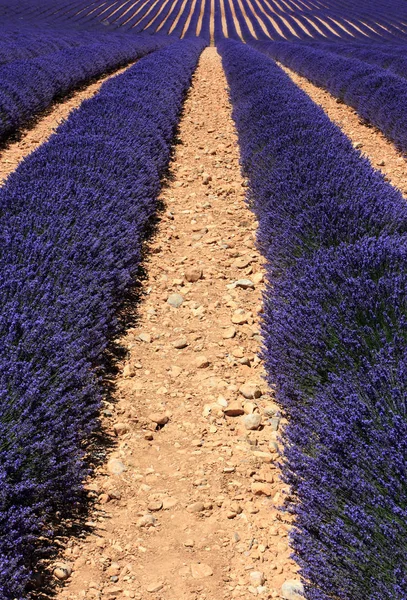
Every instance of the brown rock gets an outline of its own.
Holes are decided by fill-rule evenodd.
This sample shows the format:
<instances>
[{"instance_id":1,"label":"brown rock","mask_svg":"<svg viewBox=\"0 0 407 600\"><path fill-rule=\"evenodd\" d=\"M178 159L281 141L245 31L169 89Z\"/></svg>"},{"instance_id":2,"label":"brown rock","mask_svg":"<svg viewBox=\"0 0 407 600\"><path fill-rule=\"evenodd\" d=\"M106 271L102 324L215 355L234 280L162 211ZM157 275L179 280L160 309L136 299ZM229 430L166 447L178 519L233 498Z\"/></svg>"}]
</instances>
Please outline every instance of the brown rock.
<instances>
[{"instance_id":1,"label":"brown rock","mask_svg":"<svg viewBox=\"0 0 407 600\"><path fill-rule=\"evenodd\" d=\"M174 341L173 344L174 348L178 349L182 349L188 346L188 342L186 338L185 337L181 337Z\"/></svg>"},{"instance_id":2,"label":"brown rock","mask_svg":"<svg viewBox=\"0 0 407 600\"><path fill-rule=\"evenodd\" d=\"M270 464L272 461L273 463L273 455L267 452L258 451L254 451L253 454L256 458L258 458L263 462L267 464Z\"/></svg>"},{"instance_id":3,"label":"brown rock","mask_svg":"<svg viewBox=\"0 0 407 600\"><path fill-rule=\"evenodd\" d=\"M163 507L163 502L160 500L150 500L147 507L149 511L155 512L161 510Z\"/></svg>"},{"instance_id":4,"label":"brown rock","mask_svg":"<svg viewBox=\"0 0 407 600\"><path fill-rule=\"evenodd\" d=\"M107 464L107 468L108 472L114 475L118 475L122 473L127 470L127 468L123 463L123 462L118 459L113 458L109 460Z\"/></svg>"},{"instance_id":5,"label":"brown rock","mask_svg":"<svg viewBox=\"0 0 407 600\"><path fill-rule=\"evenodd\" d=\"M125 423L119 422L121 423L116 423L113 425L113 429L116 436L121 436L129 432L129 426Z\"/></svg>"},{"instance_id":6,"label":"brown rock","mask_svg":"<svg viewBox=\"0 0 407 600\"><path fill-rule=\"evenodd\" d=\"M136 371L134 366L130 364L126 364L124 367L123 372L123 376L126 377L133 377L136 373Z\"/></svg>"},{"instance_id":7,"label":"brown rock","mask_svg":"<svg viewBox=\"0 0 407 600\"><path fill-rule=\"evenodd\" d=\"M71 575L72 573L72 569L70 565L64 563L60 563L54 570L54 575L58 580L63 581L67 580Z\"/></svg>"},{"instance_id":8,"label":"brown rock","mask_svg":"<svg viewBox=\"0 0 407 600\"><path fill-rule=\"evenodd\" d=\"M205 506L203 502L202 502L199 501L192 504L187 507L188 512L193 513L197 513L201 512L205 510Z\"/></svg>"},{"instance_id":9,"label":"brown rock","mask_svg":"<svg viewBox=\"0 0 407 600\"><path fill-rule=\"evenodd\" d=\"M152 338L151 334L147 333L140 333L137 339L145 343L151 343L152 339Z\"/></svg>"},{"instance_id":10,"label":"brown rock","mask_svg":"<svg viewBox=\"0 0 407 600\"><path fill-rule=\"evenodd\" d=\"M153 527L155 526L157 521L155 517L152 515L148 514L143 516L137 521L137 526L141 528L148 527Z\"/></svg>"},{"instance_id":11,"label":"brown rock","mask_svg":"<svg viewBox=\"0 0 407 600\"><path fill-rule=\"evenodd\" d=\"M232 326L231 326L224 330L222 337L224 339L231 339L235 337L236 333L236 328Z\"/></svg>"},{"instance_id":12,"label":"brown rock","mask_svg":"<svg viewBox=\"0 0 407 600\"><path fill-rule=\"evenodd\" d=\"M208 565L204 563L192 563L191 566L191 574L194 579L201 579L209 577L213 575L213 571L211 567Z\"/></svg>"},{"instance_id":13,"label":"brown rock","mask_svg":"<svg viewBox=\"0 0 407 600\"><path fill-rule=\"evenodd\" d=\"M191 283L194 283L201 279L203 275L202 269L198 267L191 267L185 271L185 280Z\"/></svg>"},{"instance_id":14,"label":"brown rock","mask_svg":"<svg viewBox=\"0 0 407 600\"><path fill-rule=\"evenodd\" d=\"M268 497L272 496L273 492L273 489L271 485L266 483L260 482L253 482L251 486L251 490L254 495L264 495Z\"/></svg>"},{"instance_id":15,"label":"brown rock","mask_svg":"<svg viewBox=\"0 0 407 600\"><path fill-rule=\"evenodd\" d=\"M164 586L165 585L161 582L155 582L150 584L146 587L146 591L150 593L154 593L160 591Z\"/></svg>"},{"instance_id":16,"label":"brown rock","mask_svg":"<svg viewBox=\"0 0 407 600\"><path fill-rule=\"evenodd\" d=\"M228 406L223 409L223 413L227 416L231 417L240 416L244 414L244 410L240 401L235 401L231 402Z\"/></svg>"},{"instance_id":17,"label":"brown rock","mask_svg":"<svg viewBox=\"0 0 407 600\"><path fill-rule=\"evenodd\" d=\"M196 368L201 369L209 367L210 363L209 359L205 356L202 355L197 358L195 363L196 367Z\"/></svg>"},{"instance_id":18,"label":"brown rock","mask_svg":"<svg viewBox=\"0 0 407 600\"><path fill-rule=\"evenodd\" d=\"M239 392L247 399L256 399L261 397L262 393L260 389L256 384L252 383L245 383L239 388Z\"/></svg>"},{"instance_id":19,"label":"brown rock","mask_svg":"<svg viewBox=\"0 0 407 600\"><path fill-rule=\"evenodd\" d=\"M155 423L160 426L163 426L169 422L169 417L164 413L160 413L156 412L158 413L152 413L149 415L149 419L154 423Z\"/></svg>"},{"instance_id":20,"label":"brown rock","mask_svg":"<svg viewBox=\"0 0 407 600\"><path fill-rule=\"evenodd\" d=\"M248 316L246 312L242 309L237 309L233 314L231 318L232 323L240 325L246 324L248 320Z\"/></svg>"},{"instance_id":21,"label":"brown rock","mask_svg":"<svg viewBox=\"0 0 407 600\"><path fill-rule=\"evenodd\" d=\"M241 269L245 268L250 265L252 261L251 257L247 256L241 256L243 257L239 257L233 262L232 266Z\"/></svg>"}]
</instances>

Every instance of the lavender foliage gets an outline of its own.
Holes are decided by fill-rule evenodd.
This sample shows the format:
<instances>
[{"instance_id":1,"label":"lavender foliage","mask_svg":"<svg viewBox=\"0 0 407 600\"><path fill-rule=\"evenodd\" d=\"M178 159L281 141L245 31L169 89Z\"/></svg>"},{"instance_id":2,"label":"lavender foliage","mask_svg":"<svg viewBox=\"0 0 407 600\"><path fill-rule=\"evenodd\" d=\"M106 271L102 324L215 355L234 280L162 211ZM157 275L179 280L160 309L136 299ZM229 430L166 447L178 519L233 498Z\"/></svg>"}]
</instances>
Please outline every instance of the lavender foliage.
<instances>
[{"instance_id":1,"label":"lavender foliage","mask_svg":"<svg viewBox=\"0 0 407 600\"><path fill-rule=\"evenodd\" d=\"M375 65L368 64L360 60L348 58L330 52L300 44L281 42L254 42L252 46L272 57L319 86L327 90L342 101L355 109L361 118L377 127L404 152L407 151L407 125L404 117L407 110L407 81Z\"/></svg>"},{"instance_id":2,"label":"lavender foliage","mask_svg":"<svg viewBox=\"0 0 407 600\"><path fill-rule=\"evenodd\" d=\"M115 313L125 292L131 284L140 261L143 236L149 221L155 210L161 175L168 164L173 136L183 100L204 42L196 39L177 42L144 58L123 74L106 82L97 96L84 102L49 141L26 159L10 177L0 192L0 528L0 597L5 600L25 599L35 563L46 548L46 538L52 539L52 519L56 512L63 516L78 501L86 468L83 459L83 442L95 426L100 396L100 383L96 371L109 338L116 330Z\"/></svg>"},{"instance_id":3,"label":"lavender foliage","mask_svg":"<svg viewBox=\"0 0 407 600\"><path fill-rule=\"evenodd\" d=\"M230 41L220 44L238 131L244 172L249 178L250 200L259 220L259 243L267 258L269 285L266 292L263 329L265 346L264 355L268 378L287 417L283 473L292 490L289 507L296 517L291 542L305 582L306 597L312 600L404 600L407 596L407 422L406 418L407 376L407 209L404 199L354 150L339 129L325 115L272 61L239 42Z\"/></svg>"},{"instance_id":4,"label":"lavender foliage","mask_svg":"<svg viewBox=\"0 0 407 600\"><path fill-rule=\"evenodd\" d=\"M33 118L37 113L45 109L56 97L64 95L81 84L112 69L116 68L170 43L170 37L168 40L148 38L144 36L140 39L129 36L127 40L114 40L82 46L49 54L29 60L14 61L0 67L0 141Z\"/></svg>"}]
</instances>

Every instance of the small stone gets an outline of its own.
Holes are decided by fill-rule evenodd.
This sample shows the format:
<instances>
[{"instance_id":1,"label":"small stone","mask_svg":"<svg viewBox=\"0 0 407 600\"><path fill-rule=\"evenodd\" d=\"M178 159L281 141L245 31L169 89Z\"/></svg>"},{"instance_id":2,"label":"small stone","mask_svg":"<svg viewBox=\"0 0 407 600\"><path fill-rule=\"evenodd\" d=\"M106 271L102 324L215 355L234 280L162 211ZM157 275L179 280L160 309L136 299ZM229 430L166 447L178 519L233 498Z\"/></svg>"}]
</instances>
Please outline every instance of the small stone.
<instances>
[{"instance_id":1,"label":"small stone","mask_svg":"<svg viewBox=\"0 0 407 600\"><path fill-rule=\"evenodd\" d=\"M213 575L213 571L211 567L208 565L204 563L192 563L191 566L191 574L194 579L202 579Z\"/></svg>"},{"instance_id":2,"label":"small stone","mask_svg":"<svg viewBox=\"0 0 407 600\"><path fill-rule=\"evenodd\" d=\"M260 389L256 384L252 383L245 383L239 388L239 392L247 399L256 399L261 397L262 393Z\"/></svg>"},{"instance_id":3,"label":"small stone","mask_svg":"<svg viewBox=\"0 0 407 600\"><path fill-rule=\"evenodd\" d=\"M181 337L174 341L173 344L174 348L178 349L182 349L188 346L188 342L186 338L185 337Z\"/></svg>"},{"instance_id":4,"label":"small stone","mask_svg":"<svg viewBox=\"0 0 407 600\"><path fill-rule=\"evenodd\" d=\"M244 411L246 415L250 415L250 414L254 413L257 407L253 402L245 402L244 405Z\"/></svg>"},{"instance_id":5,"label":"small stone","mask_svg":"<svg viewBox=\"0 0 407 600\"><path fill-rule=\"evenodd\" d=\"M229 474L233 473L237 470L236 469L234 466L230 466L228 467L224 467L223 472Z\"/></svg>"},{"instance_id":6,"label":"small stone","mask_svg":"<svg viewBox=\"0 0 407 600\"><path fill-rule=\"evenodd\" d=\"M194 547L195 543L193 539L188 539L184 541L184 546L190 548Z\"/></svg>"},{"instance_id":7,"label":"small stone","mask_svg":"<svg viewBox=\"0 0 407 600\"><path fill-rule=\"evenodd\" d=\"M195 366L196 364L196 368L200 369L209 367L210 363L210 362L208 358L204 356L200 356L196 359Z\"/></svg>"},{"instance_id":8,"label":"small stone","mask_svg":"<svg viewBox=\"0 0 407 600\"><path fill-rule=\"evenodd\" d=\"M251 414L245 415L244 419L243 419L245 427L248 430L256 430L260 427L262 418L260 414L258 413L253 413Z\"/></svg>"},{"instance_id":9,"label":"small stone","mask_svg":"<svg viewBox=\"0 0 407 600\"><path fill-rule=\"evenodd\" d=\"M167 303L171 305L171 306L175 308L179 308L182 304L184 300L184 299L180 294L174 293L175 294L170 294L170 295L167 300Z\"/></svg>"},{"instance_id":10,"label":"small stone","mask_svg":"<svg viewBox=\"0 0 407 600\"><path fill-rule=\"evenodd\" d=\"M148 504L147 508L148 508L149 511L155 512L161 510L163 507L163 502L160 500L151 500Z\"/></svg>"},{"instance_id":11,"label":"small stone","mask_svg":"<svg viewBox=\"0 0 407 600\"><path fill-rule=\"evenodd\" d=\"M256 272L252 277L252 281L253 279L254 284L258 284L263 282L264 278L263 273L259 272Z\"/></svg>"},{"instance_id":12,"label":"small stone","mask_svg":"<svg viewBox=\"0 0 407 600\"><path fill-rule=\"evenodd\" d=\"M137 339L145 343L151 343L152 339L152 338L151 334L147 333L140 333Z\"/></svg>"},{"instance_id":13,"label":"small stone","mask_svg":"<svg viewBox=\"0 0 407 600\"><path fill-rule=\"evenodd\" d=\"M141 528L146 527L154 527L157 521L155 517L152 515L148 514L143 516L137 521L137 526Z\"/></svg>"},{"instance_id":14,"label":"small stone","mask_svg":"<svg viewBox=\"0 0 407 600\"><path fill-rule=\"evenodd\" d=\"M271 485L266 483L260 482L253 482L251 486L251 490L254 495L264 495L270 497L273 493L273 489Z\"/></svg>"},{"instance_id":15,"label":"small stone","mask_svg":"<svg viewBox=\"0 0 407 600\"><path fill-rule=\"evenodd\" d=\"M272 404L273 405L268 405L263 409L263 413L265 417L271 418L275 416L278 411L279 413L279 409L278 405Z\"/></svg>"},{"instance_id":16,"label":"small stone","mask_svg":"<svg viewBox=\"0 0 407 600\"><path fill-rule=\"evenodd\" d=\"M232 323L240 325L246 324L248 320L248 316L246 312L241 309L235 310L231 318Z\"/></svg>"},{"instance_id":17,"label":"small stone","mask_svg":"<svg viewBox=\"0 0 407 600\"><path fill-rule=\"evenodd\" d=\"M236 333L236 328L232 326L227 328L226 328L223 333L222 336L223 339L231 339L235 337Z\"/></svg>"},{"instance_id":18,"label":"small stone","mask_svg":"<svg viewBox=\"0 0 407 600\"><path fill-rule=\"evenodd\" d=\"M155 582L157 583L153 583L149 584L146 588L146 591L150 593L154 593L160 591L164 586L165 585L161 582Z\"/></svg>"},{"instance_id":19,"label":"small stone","mask_svg":"<svg viewBox=\"0 0 407 600\"><path fill-rule=\"evenodd\" d=\"M54 575L58 580L63 581L67 580L71 575L72 573L72 569L70 565L60 563L54 570Z\"/></svg>"},{"instance_id":20,"label":"small stone","mask_svg":"<svg viewBox=\"0 0 407 600\"><path fill-rule=\"evenodd\" d=\"M106 571L107 575L112 576L118 575L120 573L121 569L120 564L116 562L112 562Z\"/></svg>"},{"instance_id":21,"label":"small stone","mask_svg":"<svg viewBox=\"0 0 407 600\"><path fill-rule=\"evenodd\" d=\"M211 180L212 180L212 176L206 173L203 173L202 176L202 181L204 185L208 185Z\"/></svg>"},{"instance_id":22,"label":"small stone","mask_svg":"<svg viewBox=\"0 0 407 600\"><path fill-rule=\"evenodd\" d=\"M125 423L116 423L113 425L113 429L116 436L121 436L129 432L129 426Z\"/></svg>"},{"instance_id":23,"label":"small stone","mask_svg":"<svg viewBox=\"0 0 407 600\"><path fill-rule=\"evenodd\" d=\"M199 501L192 504L187 507L188 512L193 513L197 513L201 512L205 510L205 506L203 502L199 502Z\"/></svg>"},{"instance_id":24,"label":"small stone","mask_svg":"<svg viewBox=\"0 0 407 600\"><path fill-rule=\"evenodd\" d=\"M127 468L123 463L123 462L118 459L113 458L109 460L107 464L107 468L108 472L114 475L118 475L122 473L127 470Z\"/></svg>"},{"instance_id":25,"label":"small stone","mask_svg":"<svg viewBox=\"0 0 407 600\"><path fill-rule=\"evenodd\" d=\"M272 431L277 431L279 427L280 421L281 420L280 417L273 417L268 421L269 423Z\"/></svg>"},{"instance_id":26,"label":"small stone","mask_svg":"<svg viewBox=\"0 0 407 600\"><path fill-rule=\"evenodd\" d=\"M281 595L284 600L304 600L304 587L301 581L292 579L294 580L288 580L283 583L281 590Z\"/></svg>"},{"instance_id":27,"label":"small stone","mask_svg":"<svg viewBox=\"0 0 407 600\"><path fill-rule=\"evenodd\" d=\"M185 271L185 280L191 283L194 283L198 281L202 278L203 274L202 270L198 267L191 267Z\"/></svg>"},{"instance_id":28,"label":"small stone","mask_svg":"<svg viewBox=\"0 0 407 600\"><path fill-rule=\"evenodd\" d=\"M153 413L149 415L149 419L153 422L160 426L162 426L166 425L169 421L169 417L164 413Z\"/></svg>"},{"instance_id":29,"label":"small stone","mask_svg":"<svg viewBox=\"0 0 407 600\"><path fill-rule=\"evenodd\" d=\"M355 142L354 141L353 146L355 149L359 149L363 147L363 143L361 142Z\"/></svg>"},{"instance_id":30,"label":"small stone","mask_svg":"<svg viewBox=\"0 0 407 600\"><path fill-rule=\"evenodd\" d=\"M178 503L178 501L176 498L172 497L167 497L163 498L163 510L170 510L170 509L175 507Z\"/></svg>"},{"instance_id":31,"label":"small stone","mask_svg":"<svg viewBox=\"0 0 407 600\"><path fill-rule=\"evenodd\" d=\"M385 164L386 164L384 160L380 160L377 164L379 166L385 166Z\"/></svg>"},{"instance_id":32,"label":"small stone","mask_svg":"<svg viewBox=\"0 0 407 600\"><path fill-rule=\"evenodd\" d=\"M130 364L126 364L124 367L123 372L123 376L126 377L133 377L136 373L134 366Z\"/></svg>"},{"instance_id":33,"label":"small stone","mask_svg":"<svg viewBox=\"0 0 407 600\"><path fill-rule=\"evenodd\" d=\"M254 571L250 573L250 580L251 584L255 587L262 586L265 582L265 576L263 572L259 571Z\"/></svg>"},{"instance_id":34,"label":"small stone","mask_svg":"<svg viewBox=\"0 0 407 600\"><path fill-rule=\"evenodd\" d=\"M244 354L244 349L240 347L239 347L232 349L232 355L236 358L243 358Z\"/></svg>"},{"instance_id":35,"label":"small stone","mask_svg":"<svg viewBox=\"0 0 407 600\"><path fill-rule=\"evenodd\" d=\"M249 256L242 256L244 257L239 257L234 261L232 266L241 269L245 268L251 264L252 260Z\"/></svg>"},{"instance_id":36,"label":"small stone","mask_svg":"<svg viewBox=\"0 0 407 600\"><path fill-rule=\"evenodd\" d=\"M122 594L123 590L124 589L118 586L108 586L110 587L106 587L103 589L103 593L104 597L106 597L110 600L114 600L118 597L117 596Z\"/></svg>"},{"instance_id":37,"label":"small stone","mask_svg":"<svg viewBox=\"0 0 407 600\"><path fill-rule=\"evenodd\" d=\"M237 401L235 401L230 403L227 407L223 409L223 413L227 416L231 417L240 416L244 414L244 410L241 403Z\"/></svg>"},{"instance_id":38,"label":"small stone","mask_svg":"<svg viewBox=\"0 0 407 600\"><path fill-rule=\"evenodd\" d=\"M263 462L267 464L270 464L272 461L273 463L273 455L267 452L258 451L254 451L253 454L256 458L258 458Z\"/></svg>"},{"instance_id":39,"label":"small stone","mask_svg":"<svg viewBox=\"0 0 407 600\"><path fill-rule=\"evenodd\" d=\"M246 289L252 289L255 287L253 282L251 280L247 279L240 279L235 282L235 286L239 288Z\"/></svg>"}]
</instances>

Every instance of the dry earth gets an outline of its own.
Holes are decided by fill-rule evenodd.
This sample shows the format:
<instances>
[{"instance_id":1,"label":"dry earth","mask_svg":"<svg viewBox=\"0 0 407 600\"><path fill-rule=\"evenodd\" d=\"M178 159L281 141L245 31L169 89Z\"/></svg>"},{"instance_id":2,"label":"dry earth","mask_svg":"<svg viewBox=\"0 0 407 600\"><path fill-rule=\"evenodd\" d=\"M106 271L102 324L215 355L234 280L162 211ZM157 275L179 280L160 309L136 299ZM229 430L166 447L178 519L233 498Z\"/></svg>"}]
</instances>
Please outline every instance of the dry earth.
<instances>
[{"instance_id":1,"label":"dry earth","mask_svg":"<svg viewBox=\"0 0 407 600\"><path fill-rule=\"evenodd\" d=\"M73 571L59 595L59 599L108 599L217 600L258 596L265 598L298 597L280 592L285 581L295 579L296 567L289 557L288 518L277 510L286 492L276 463L279 411L263 380L263 369L258 356L263 266L255 245L256 221L244 203L245 189L240 173L237 143L221 61L215 49L209 48L204 51L186 102L170 176L161 196L167 208L149 252L145 300L139 307L139 324L121 340L129 354L115 383L117 402L104 406L104 430L118 442L115 450L87 487L99 498L93 518L95 531L82 542L70 541L56 575L63 577Z\"/></svg>"},{"instance_id":2,"label":"dry earth","mask_svg":"<svg viewBox=\"0 0 407 600\"><path fill-rule=\"evenodd\" d=\"M338 103L337 99L328 92L321 88L316 86L304 77L298 75L289 69L280 64L279 66L289 75L293 82L301 88L316 103L322 107L330 119L339 126L344 133L353 141L355 147L359 149L364 156L368 158L374 168L380 170L391 184L396 187L407 197L407 163L405 158L387 138L376 128L368 124L363 123L354 109L344 104Z\"/></svg>"}]
</instances>

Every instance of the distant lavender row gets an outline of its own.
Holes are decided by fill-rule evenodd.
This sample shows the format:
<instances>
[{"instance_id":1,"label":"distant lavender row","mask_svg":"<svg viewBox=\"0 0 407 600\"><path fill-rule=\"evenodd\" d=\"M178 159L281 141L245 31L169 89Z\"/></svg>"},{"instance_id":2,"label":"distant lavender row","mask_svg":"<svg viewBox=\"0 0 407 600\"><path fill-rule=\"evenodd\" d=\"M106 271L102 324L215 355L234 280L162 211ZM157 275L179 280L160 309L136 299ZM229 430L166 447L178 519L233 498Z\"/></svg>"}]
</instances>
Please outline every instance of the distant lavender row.
<instances>
[{"instance_id":1,"label":"distant lavender row","mask_svg":"<svg viewBox=\"0 0 407 600\"><path fill-rule=\"evenodd\" d=\"M96 43L54 53L30 60L15 61L0 67L0 141L31 120L35 115L49 106L54 99L65 94L93 78L134 60L171 42L170 38L165 39L159 36L153 38L144 36L140 38L130 37L126 40L111 40L104 43Z\"/></svg>"},{"instance_id":2,"label":"distant lavender row","mask_svg":"<svg viewBox=\"0 0 407 600\"><path fill-rule=\"evenodd\" d=\"M30 59L68 49L98 43L108 43L113 40L117 42L123 41L126 46L129 35L124 32L113 32L99 26L98 30L93 29L85 30L83 28L75 29L69 26L56 26L52 27L45 24L16 23L5 21L0 24L0 66L13 61Z\"/></svg>"},{"instance_id":3,"label":"distant lavender row","mask_svg":"<svg viewBox=\"0 0 407 600\"><path fill-rule=\"evenodd\" d=\"M136 274L141 255L141 247L147 224L155 211L161 175L168 164L173 137L184 97L204 42L196 39L178 42L143 59L123 74L105 83L97 96L84 102L50 140L27 159L10 177L0 192L0 529L0 596L3 600L24 599L35 561L41 554L46 536L52 540L52 519L57 511L63 516L78 499L86 470L81 449L85 437L94 429L101 395L97 369L108 340L117 330L115 313Z\"/></svg>"},{"instance_id":4,"label":"distant lavender row","mask_svg":"<svg viewBox=\"0 0 407 600\"><path fill-rule=\"evenodd\" d=\"M306 77L315 84L324 88L341 100L355 109L361 118L377 127L405 153L407 150L407 122L405 118L407 111L407 81L377 66L367 64L359 60L347 58L333 53L299 44L283 42L253 42L253 47L260 51L277 60L301 75Z\"/></svg>"},{"instance_id":5,"label":"distant lavender row","mask_svg":"<svg viewBox=\"0 0 407 600\"><path fill-rule=\"evenodd\" d=\"M228 41L219 45L233 103L233 114L238 130L243 169L249 180L250 200L259 220L259 244L267 259L269 285L266 293L263 330L265 344L264 355L268 378L290 422L285 431L284 477L293 490L290 508L296 516L291 542L306 585L306 597L315 600L404 600L407 596L407 547L405 542L407 535L407 206L401 195L353 149L351 143L320 109L269 59L242 43Z\"/></svg>"},{"instance_id":6,"label":"distant lavender row","mask_svg":"<svg viewBox=\"0 0 407 600\"><path fill-rule=\"evenodd\" d=\"M402 44L397 45L393 44L381 44L373 43L369 44L341 43L312 43L312 47L331 52L347 57L363 61L371 64L375 64L388 71L404 78L407 78L407 46Z\"/></svg>"}]
</instances>

